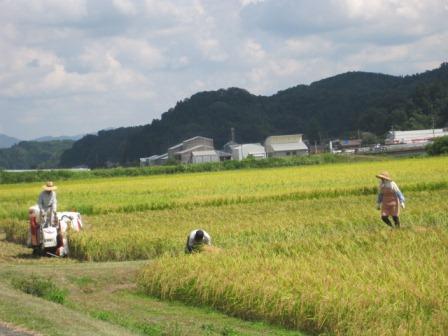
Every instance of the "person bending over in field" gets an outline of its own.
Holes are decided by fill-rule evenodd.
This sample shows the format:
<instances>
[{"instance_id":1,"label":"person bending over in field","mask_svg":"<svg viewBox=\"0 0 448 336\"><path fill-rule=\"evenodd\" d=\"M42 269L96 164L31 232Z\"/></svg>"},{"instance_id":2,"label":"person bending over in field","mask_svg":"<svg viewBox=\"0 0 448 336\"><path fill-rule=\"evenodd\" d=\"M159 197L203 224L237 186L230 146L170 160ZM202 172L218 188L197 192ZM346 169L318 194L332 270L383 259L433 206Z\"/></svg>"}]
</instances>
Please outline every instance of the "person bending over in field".
<instances>
[{"instance_id":1,"label":"person bending over in field","mask_svg":"<svg viewBox=\"0 0 448 336\"><path fill-rule=\"evenodd\" d=\"M205 246L211 246L211 238L209 234L203 230L199 229L190 232L189 236L188 234L185 250L185 253L190 253L201 252Z\"/></svg>"},{"instance_id":2,"label":"person bending over in field","mask_svg":"<svg viewBox=\"0 0 448 336\"><path fill-rule=\"evenodd\" d=\"M400 228L400 222L399 217L400 205L404 210L405 206L405 199L403 195L395 182L393 182L388 172L384 172L375 176L381 180L379 187L379 191L377 201L377 208L381 210L381 218L388 226L393 227L393 226L389 218L391 215L394 222L396 228Z\"/></svg>"}]
</instances>

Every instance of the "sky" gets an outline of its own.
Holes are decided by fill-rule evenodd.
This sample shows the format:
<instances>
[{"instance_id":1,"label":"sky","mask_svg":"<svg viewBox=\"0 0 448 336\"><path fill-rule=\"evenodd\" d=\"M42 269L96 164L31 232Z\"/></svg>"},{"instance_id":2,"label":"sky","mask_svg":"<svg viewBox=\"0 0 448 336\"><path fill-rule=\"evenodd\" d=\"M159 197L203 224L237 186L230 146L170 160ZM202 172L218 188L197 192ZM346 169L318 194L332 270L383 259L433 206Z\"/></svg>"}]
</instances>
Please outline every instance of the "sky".
<instances>
[{"instance_id":1,"label":"sky","mask_svg":"<svg viewBox=\"0 0 448 336\"><path fill-rule=\"evenodd\" d=\"M448 59L448 0L116 0L0 0L0 133L26 140L44 136L76 135L95 132L102 129L147 124L180 101L198 92L239 86L256 95L269 95L299 84L305 84L348 71L365 71L401 75L413 74L436 68Z\"/></svg>"}]
</instances>

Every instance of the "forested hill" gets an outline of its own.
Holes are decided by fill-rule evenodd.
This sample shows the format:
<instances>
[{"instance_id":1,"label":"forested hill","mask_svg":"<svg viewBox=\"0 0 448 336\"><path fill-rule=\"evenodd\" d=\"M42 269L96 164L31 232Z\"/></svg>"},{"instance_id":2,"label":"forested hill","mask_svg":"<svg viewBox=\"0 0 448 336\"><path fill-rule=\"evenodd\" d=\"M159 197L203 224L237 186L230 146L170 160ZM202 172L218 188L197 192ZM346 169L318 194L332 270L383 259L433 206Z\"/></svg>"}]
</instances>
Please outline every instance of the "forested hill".
<instances>
[{"instance_id":1,"label":"forested hill","mask_svg":"<svg viewBox=\"0 0 448 336\"><path fill-rule=\"evenodd\" d=\"M0 148L8 148L17 143L21 141L20 140L13 137L8 136L3 134L0 134Z\"/></svg>"},{"instance_id":2,"label":"forested hill","mask_svg":"<svg viewBox=\"0 0 448 336\"><path fill-rule=\"evenodd\" d=\"M448 121L448 63L444 63L439 68L420 74L402 77L362 72L349 72L306 85L300 85L280 92L270 97L253 95L242 89L234 88L198 93L177 103L175 107L164 113L160 119L155 119L148 125L100 132L96 135L89 135L76 142L72 148L63 153L60 166L68 167L83 164L93 167L102 166L109 162L124 164L135 162L141 157L164 153L171 146L187 138L199 135L214 138L217 149L228 141L231 126L236 129L237 142L261 142L269 135L295 133L304 133L306 139L313 142L331 137L348 136L359 131L370 132L380 136L387 132L392 126L396 129L409 129L430 128L434 119L436 127L444 127Z\"/></svg>"},{"instance_id":3,"label":"forested hill","mask_svg":"<svg viewBox=\"0 0 448 336\"><path fill-rule=\"evenodd\" d=\"M52 168L57 168L60 160L61 154L68 149L71 148L74 142L70 140L66 140L62 141L49 141L45 142L31 141L23 141L16 144L9 148L0 149L0 169L29 169Z\"/></svg>"}]
</instances>

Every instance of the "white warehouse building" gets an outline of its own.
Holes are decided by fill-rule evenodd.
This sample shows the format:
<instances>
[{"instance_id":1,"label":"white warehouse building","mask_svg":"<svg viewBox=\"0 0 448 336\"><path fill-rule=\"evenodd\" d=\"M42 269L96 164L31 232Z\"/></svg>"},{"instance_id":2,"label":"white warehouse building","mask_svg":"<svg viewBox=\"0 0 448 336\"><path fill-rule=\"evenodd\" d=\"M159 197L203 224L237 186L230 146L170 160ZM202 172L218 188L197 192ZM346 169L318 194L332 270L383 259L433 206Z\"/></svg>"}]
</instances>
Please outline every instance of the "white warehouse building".
<instances>
[{"instance_id":1,"label":"white warehouse building","mask_svg":"<svg viewBox=\"0 0 448 336\"><path fill-rule=\"evenodd\" d=\"M302 138L302 134L293 134L289 135L270 136L265 140L265 144L266 152L268 157L278 157L304 155L308 155L308 149L307 145L303 142Z\"/></svg>"},{"instance_id":2,"label":"white warehouse building","mask_svg":"<svg viewBox=\"0 0 448 336\"><path fill-rule=\"evenodd\" d=\"M430 141L435 138L444 136L448 136L448 129L428 129L422 130L400 131L390 131L386 137L385 142L387 145L396 144L403 144L422 143Z\"/></svg>"},{"instance_id":3,"label":"white warehouse building","mask_svg":"<svg viewBox=\"0 0 448 336\"><path fill-rule=\"evenodd\" d=\"M232 159L235 160L242 160L247 158L250 156L257 159L262 159L266 158L266 152L264 147L259 143L253 143L251 144L246 144L236 145L232 147Z\"/></svg>"}]
</instances>

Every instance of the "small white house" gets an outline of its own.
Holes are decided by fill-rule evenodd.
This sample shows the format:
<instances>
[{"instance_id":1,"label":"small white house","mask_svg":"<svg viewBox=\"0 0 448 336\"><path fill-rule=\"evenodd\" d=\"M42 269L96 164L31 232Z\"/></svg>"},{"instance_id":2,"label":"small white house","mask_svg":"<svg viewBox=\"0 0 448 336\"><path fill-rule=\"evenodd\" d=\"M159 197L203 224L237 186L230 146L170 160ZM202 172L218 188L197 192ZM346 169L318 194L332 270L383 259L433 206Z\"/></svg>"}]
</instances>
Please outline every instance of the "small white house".
<instances>
[{"instance_id":1,"label":"small white house","mask_svg":"<svg viewBox=\"0 0 448 336\"><path fill-rule=\"evenodd\" d=\"M265 140L265 144L266 152L268 157L278 157L304 155L308 155L308 148L302 139L302 134L294 134L290 135L270 136Z\"/></svg>"},{"instance_id":2,"label":"small white house","mask_svg":"<svg viewBox=\"0 0 448 336\"><path fill-rule=\"evenodd\" d=\"M232 159L235 160L242 160L248 158L249 156L253 157L257 159L262 159L266 158L266 153L265 149L261 144L257 143L252 143L254 144L243 144L232 147Z\"/></svg>"}]
</instances>

